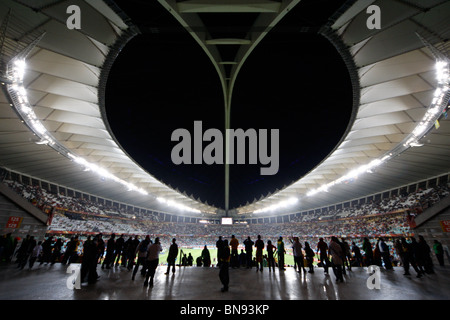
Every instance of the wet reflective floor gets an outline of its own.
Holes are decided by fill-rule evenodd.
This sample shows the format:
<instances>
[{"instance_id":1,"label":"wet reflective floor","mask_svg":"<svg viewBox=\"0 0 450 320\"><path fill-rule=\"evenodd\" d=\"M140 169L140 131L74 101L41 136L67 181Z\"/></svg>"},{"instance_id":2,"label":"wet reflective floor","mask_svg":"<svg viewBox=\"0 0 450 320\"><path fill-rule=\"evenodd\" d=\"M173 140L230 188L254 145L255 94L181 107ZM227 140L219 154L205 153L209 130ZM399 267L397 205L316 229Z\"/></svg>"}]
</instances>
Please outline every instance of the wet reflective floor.
<instances>
[{"instance_id":1,"label":"wet reflective floor","mask_svg":"<svg viewBox=\"0 0 450 320\"><path fill-rule=\"evenodd\" d=\"M15 264L0 266L0 300L7 300L210 300L339 300L450 300L450 267L435 267L435 273L418 278L412 269L411 276L403 276L403 268L395 267L393 271L381 270L378 279L365 268L353 268L344 275L344 283L336 283L333 273L326 275L322 268L316 268L314 273L300 274L292 268L288 268L284 271L269 272L267 268L262 272L257 272L253 269L230 269L230 286L228 292L221 292L221 285L218 275L220 271L216 268L190 267L177 267L175 274L165 275L166 267L161 265L157 270L153 287L145 287L143 278L138 271L135 281L131 280L131 272L122 267L115 267L108 270L97 268L100 279L94 284L82 283L79 289L73 286L72 280L76 278L76 271L68 271L68 267L60 264L50 265L36 265L31 269L18 270ZM71 269L77 269L80 265L72 264Z\"/></svg>"}]
</instances>

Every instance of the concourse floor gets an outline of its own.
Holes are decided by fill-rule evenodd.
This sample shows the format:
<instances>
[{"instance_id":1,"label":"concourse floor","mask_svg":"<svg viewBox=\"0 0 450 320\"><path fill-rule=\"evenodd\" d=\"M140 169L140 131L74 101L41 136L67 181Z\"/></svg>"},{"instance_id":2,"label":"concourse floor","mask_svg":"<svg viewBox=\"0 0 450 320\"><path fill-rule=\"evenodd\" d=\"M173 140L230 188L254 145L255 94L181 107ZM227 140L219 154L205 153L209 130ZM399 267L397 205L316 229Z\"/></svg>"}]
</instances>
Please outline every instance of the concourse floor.
<instances>
[{"instance_id":1,"label":"concourse floor","mask_svg":"<svg viewBox=\"0 0 450 320\"><path fill-rule=\"evenodd\" d=\"M300 274L292 268L288 268L284 271L269 272L268 267L262 272L257 272L253 269L230 269L230 287L228 292L220 292L221 284L218 275L220 271L216 268L190 267L177 267L175 275L165 275L166 266L159 266L156 272L153 288L143 286L144 279L138 271L135 281L131 281L131 272L122 267L115 267L108 270L97 268L100 278L96 284L83 283L80 288L70 288L70 277L74 278L75 273L68 273L68 267L60 264L48 265L36 263L31 271L26 267L20 271L15 264L0 266L0 300L185 300L230 300L235 301L268 300L450 300L450 267L435 267L435 274L416 278L415 272L411 269L411 276L404 276L402 267L395 267L393 271L382 270L379 279L379 288L369 289L367 283L371 275L366 268L354 268L345 275L343 283L336 283L332 270L327 276L321 268L316 268L314 273ZM70 268L77 268L80 264L73 264Z\"/></svg>"}]
</instances>

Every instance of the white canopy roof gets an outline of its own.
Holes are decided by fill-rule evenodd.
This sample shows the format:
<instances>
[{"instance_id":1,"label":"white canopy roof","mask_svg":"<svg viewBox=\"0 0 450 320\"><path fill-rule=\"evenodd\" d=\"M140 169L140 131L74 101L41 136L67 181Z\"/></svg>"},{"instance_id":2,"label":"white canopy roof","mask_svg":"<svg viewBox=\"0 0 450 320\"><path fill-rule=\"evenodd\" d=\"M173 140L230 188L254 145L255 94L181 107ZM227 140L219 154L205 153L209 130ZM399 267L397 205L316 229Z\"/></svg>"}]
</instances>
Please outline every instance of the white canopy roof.
<instances>
[{"instance_id":1,"label":"white canopy roof","mask_svg":"<svg viewBox=\"0 0 450 320\"><path fill-rule=\"evenodd\" d=\"M160 203L156 197L164 198L204 212L214 213L216 209L177 191L159 182L132 160L120 146L109 129L102 111L102 74L107 74L112 53L134 35L133 25L112 1L76 0L69 3L80 7L82 14L82 29L70 31L65 24L67 3L44 0L34 2L5 0L0 3L1 20L5 21L7 12L11 9L2 59L11 58L34 39L45 31L45 35L28 55L24 83L29 101L37 117L56 140L65 148L76 155L107 170L117 177L147 191L148 195L128 191L122 184L103 179L92 171L86 172L84 168L47 145L36 144L39 140L21 120L5 90L0 93L0 165L22 173L109 199L147 208L178 213L183 212ZM271 196L238 209L239 213L249 213L293 196L301 198L299 203L287 211L305 210L353 199L445 173L450 171L450 125L448 119L440 119L440 129L432 129L421 141L424 146L411 148L350 183L337 185L328 191L309 197L305 195L310 191L339 178L361 165L367 164L393 150L410 134L421 120L430 104L437 85L435 73L435 57L415 33L430 35L433 44L440 47L450 36L450 1L372 1L353 1L334 17L329 27L322 29L321 33L333 40L353 74L353 86L359 91L355 93L354 119L337 148L313 170L298 181ZM224 6L224 1L201 1L191 0L178 3L174 1L160 1L166 8L170 7L180 23L189 25L189 21L198 26L194 15L204 11L260 12L262 18L255 22L271 27L298 1L233 1ZM220 75L223 65L216 57L215 45L231 42L249 47L249 43L231 39L207 43L198 33L192 33L215 63ZM369 15L365 9L373 3L381 8L382 29L367 29L366 22ZM251 50L237 52L243 62ZM260 38L256 37L252 45L256 46ZM228 80L222 72L222 83Z\"/></svg>"},{"instance_id":2,"label":"white canopy roof","mask_svg":"<svg viewBox=\"0 0 450 320\"><path fill-rule=\"evenodd\" d=\"M410 148L379 166L373 171L344 184L335 185L332 189L309 197L305 195L311 190L336 180L357 168L383 156L398 147L421 121L431 103L437 85L435 65L435 58L416 33L427 34L438 48L448 51L442 43L450 37L450 1L358 1L349 7L332 23L331 28L339 34L357 73L356 81L360 89L354 121L339 145L324 161L302 178L274 195L239 209L243 212L252 211L278 204L281 200L294 196L301 198L297 205L285 210L293 212L321 207L354 199L412 183L449 172L450 166L450 127L447 118L441 118L439 130L434 128L420 141L424 146ZM377 5L381 11L381 29L370 29L365 25L370 15L365 9L372 4ZM346 54L339 48L341 54Z\"/></svg>"},{"instance_id":3,"label":"white canopy roof","mask_svg":"<svg viewBox=\"0 0 450 320\"><path fill-rule=\"evenodd\" d=\"M134 162L118 144L104 121L99 103L100 97L100 74L107 71L104 64L110 51L121 35L125 34L130 28L120 17L121 13L114 5L109 6L101 1L72 1L71 4L79 6L82 14L82 28L78 30L69 30L66 25L66 20L70 15L66 13L67 3L50 1L36 1L30 6L13 1L1 1L0 12L5 13L1 19L9 18L9 24L6 35L7 48L17 48L15 31L32 32L36 35L45 34L34 49L27 56L24 83L29 101L37 117L53 137L73 154L83 158L90 163L95 164L123 180L147 191L148 195L128 191L123 185L103 179L94 172L86 172L83 167L44 144L35 144L41 140L21 121L4 89L0 96L0 164L5 167L22 173L88 193L141 207L179 213L179 210L162 205L156 198L160 197L205 212L215 212L215 208L199 202L159 182ZM10 59L15 55L11 53L6 58ZM12 13L6 16L10 8ZM8 85L4 82L3 89Z\"/></svg>"}]
</instances>

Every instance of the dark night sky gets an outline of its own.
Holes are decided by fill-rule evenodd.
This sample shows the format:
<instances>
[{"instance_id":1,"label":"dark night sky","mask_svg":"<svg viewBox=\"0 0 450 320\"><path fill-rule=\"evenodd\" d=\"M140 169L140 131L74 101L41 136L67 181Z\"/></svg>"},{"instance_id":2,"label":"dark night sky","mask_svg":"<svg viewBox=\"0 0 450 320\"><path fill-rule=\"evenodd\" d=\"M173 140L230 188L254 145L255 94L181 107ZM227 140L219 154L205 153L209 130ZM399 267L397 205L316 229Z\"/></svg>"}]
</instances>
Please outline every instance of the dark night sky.
<instances>
[{"instance_id":1,"label":"dark night sky","mask_svg":"<svg viewBox=\"0 0 450 320\"><path fill-rule=\"evenodd\" d=\"M262 165L232 165L230 169L230 208L235 208L283 187L298 179L317 165L338 143L348 124L352 108L352 96L350 79L344 63L332 45L323 37L314 33L292 32L288 27L317 27L324 23L339 7L340 1L303 0L283 18L279 26L270 32L249 56L239 74L235 85L231 107L231 128L280 129L280 168L277 174L272 176L261 176L258 171ZM113 66L108 79L106 95L106 110L109 122L114 134L124 149L147 171L163 182L220 208L224 207L224 165L174 165L171 160L171 150L177 143L171 141L171 133L178 128L185 128L193 134L193 125L196 120L202 121L204 131L209 128L216 128L224 132L224 114L223 95L218 76L208 57L191 36L178 26L174 18L154 1L115 1L144 32L130 41L121 52ZM241 25L251 23L254 14L208 14L201 17L209 25L213 22L219 32L234 23ZM158 30L157 34L146 30Z\"/></svg>"}]
</instances>

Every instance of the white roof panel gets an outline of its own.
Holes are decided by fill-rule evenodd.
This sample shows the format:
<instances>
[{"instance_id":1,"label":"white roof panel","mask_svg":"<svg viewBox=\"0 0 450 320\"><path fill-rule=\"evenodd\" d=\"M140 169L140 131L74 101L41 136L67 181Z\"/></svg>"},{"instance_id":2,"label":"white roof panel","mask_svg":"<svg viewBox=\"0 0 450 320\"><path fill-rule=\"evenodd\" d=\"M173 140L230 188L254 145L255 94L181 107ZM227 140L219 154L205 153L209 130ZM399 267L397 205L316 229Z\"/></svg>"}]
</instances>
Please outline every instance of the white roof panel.
<instances>
[{"instance_id":1,"label":"white roof panel","mask_svg":"<svg viewBox=\"0 0 450 320\"><path fill-rule=\"evenodd\" d=\"M102 180L93 172L84 172L83 168L45 145L36 145L37 139L20 120L1 91L0 96L0 163L10 169L92 194L138 206L162 209L155 196L163 196L180 201L192 207L212 212L216 209L185 196L161 183L138 166L119 146L100 112L99 99L99 81L106 58L123 32L129 31L129 26L105 1L77 0L71 2L82 8L82 30L69 30L65 25L67 2L61 2L38 11L12 0L5 0L0 3L0 12L7 12L11 7L14 15L13 23L17 23L36 34L46 31L45 35L29 55L25 81L28 97L39 119L58 141L72 152L128 179L149 192L149 196L124 191L124 186ZM437 38L449 39L450 1L425 1L399 1L383 0L379 1L361 0L350 5L332 25L348 51L349 58L355 66L357 81L360 87L360 99L355 106L354 121L336 149L313 170L290 186L266 198L239 209L251 211L276 202L288 195L304 196L309 190L336 179L362 164L366 164L397 146L412 131L430 103L436 85L433 56L417 36L416 31L432 31ZM431 130L423 141L424 147L410 149L379 167L373 173L314 197L304 197L293 210L305 210L356 198L450 171L450 127L448 119L442 119L440 128ZM382 29L370 31L366 26L367 14L365 10L372 3L382 8ZM53 2L41 0L33 2L32 7L37 8ZM7 32L9 42L20 34ZM420 7L431 8L424 12ZM199 21L188 18L184 21ZM262 23L267 19L257 19Z\"/></svg>"}]
</instances>

